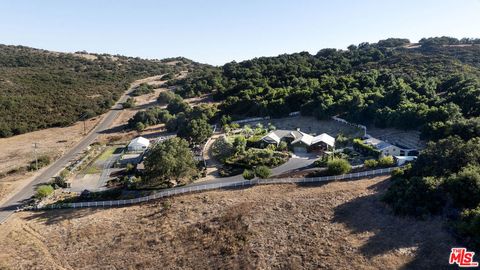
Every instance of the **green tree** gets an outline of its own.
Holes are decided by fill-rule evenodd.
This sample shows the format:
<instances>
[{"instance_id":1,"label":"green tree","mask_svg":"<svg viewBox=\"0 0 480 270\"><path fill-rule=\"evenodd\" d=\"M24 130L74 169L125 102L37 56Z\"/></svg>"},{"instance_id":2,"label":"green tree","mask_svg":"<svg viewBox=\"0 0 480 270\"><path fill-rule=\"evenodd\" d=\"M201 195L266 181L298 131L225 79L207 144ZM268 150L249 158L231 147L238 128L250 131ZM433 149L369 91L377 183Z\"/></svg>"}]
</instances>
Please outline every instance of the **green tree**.
<instances>
[{"instance_id":1,"label":"green tree","mask_svg":"<svg viewBox=\"0 0 480 270\"><path fill-rule=\"evenodd\" d=\"M177 135L180 137L184 138L193 144L200 144L206 141L210 137L211 137L213 132L212 128L205 119L194 119L187 122L186 126L180 126Z\"/></svg>"},{"instance_id":2,"label":"green tree","mask_svg":"<svg viewBox=\"0 0 480 270\"><path fill-rule=\"evenodd\" d=\"M346 173L350 172L351 168L351 166L349 162L347 160L343 159L334 159L327 162L327 170L329 174L334 175L346 174Z\"/></svg>"},{"instance_id":3,"label":"green tree","mask_svg":"<svg viewBox=\"0 0 480 270\"><path fill-rule=\"evenodd\" d=\"M445 188L452 198L456 206L460 208L474 208L480 204L480 166L469 165L471 166L464 167L458 174L454 174L447 178L445 184Z\"/></svg>"},{"instance_id":4,"label":"green tree","mask_svg":"<svg viewBox=\"0 0 480 270\"><path fill-rule=\"evenodd\" d=\"M190 106L182 99L177 97L169 102L167 106L167 110L172 114L177 114L181 112L185 112L190 109Z\"/></svg>"},{"instance_id":5,"label":"green tree","mask_svg":"<svg viewBox=\"0 0 480 270\"><path fill-rule=\"evenodd\" d=\"M145 177L142 182L147 186L171 186L173 180L179 183L184 183L189 182L198 171L197 168L197 164L187 141L181 138L175 137L156 144L148 153L145 159Z\"/></svg>"}]
</instances>

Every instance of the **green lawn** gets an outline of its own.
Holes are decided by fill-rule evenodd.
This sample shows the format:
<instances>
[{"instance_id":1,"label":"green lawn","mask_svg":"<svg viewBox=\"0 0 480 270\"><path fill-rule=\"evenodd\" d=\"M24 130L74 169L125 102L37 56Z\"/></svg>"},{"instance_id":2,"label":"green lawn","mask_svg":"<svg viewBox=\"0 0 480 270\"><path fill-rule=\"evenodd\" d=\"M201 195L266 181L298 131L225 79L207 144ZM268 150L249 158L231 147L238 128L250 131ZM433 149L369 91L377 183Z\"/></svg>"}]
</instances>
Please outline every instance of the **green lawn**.
<instances>
[{"instance_id":1,"label":"green lawn","mask_svg":"<svg viewBox=\"0 0 480 270\"><path fill-rule=\"evenodd\" d=\"M104 151L97 159L99 161L105 161L113 155L113 153L120 147L107 147Z\"/></svg>"}]
</instances>

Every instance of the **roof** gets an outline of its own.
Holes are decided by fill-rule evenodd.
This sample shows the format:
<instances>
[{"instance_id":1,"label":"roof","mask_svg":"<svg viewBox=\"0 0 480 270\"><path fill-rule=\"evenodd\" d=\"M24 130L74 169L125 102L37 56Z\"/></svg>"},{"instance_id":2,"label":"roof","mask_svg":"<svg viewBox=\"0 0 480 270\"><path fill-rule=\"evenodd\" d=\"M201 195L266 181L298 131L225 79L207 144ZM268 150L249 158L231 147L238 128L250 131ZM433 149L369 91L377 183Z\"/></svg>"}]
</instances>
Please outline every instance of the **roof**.
<instances>
[{"instance_id":1,"label":"roof","mask_svg":"<svg viewBox=\"0 0 480 270\"><path fill-rule=\"evenodd\" d=\"M394 145L391 144L378 139L372 137L362 141L366 144L374 146L376 149L381 150L385 149Z\"/></svg>"},{"instance_id":2,"label":"roof","mask_svg":"<svg viewBox=\"0 0 480 270\"><path fill-rule=\"evenodd\" d=\"M323 142L332 147L335 145L335 138L331 136L326 133L323 133L313 138L312 144L315 144L319 142Z\"/></svg>"},{"instance_id":3,"label":"roof","mask_svg":"<svg viewBox=\"0 0 480 270\"><path fill-rule=\"evenodd\" d=\"M287 130L276 130L272 131L263 137L262 140L268 143L278 143L280 142L282 138L290 138L295 139L302 136L301 132L297 131Z\"/></svg>"},{"instance_id":4,"label":"roof","mask_svg":"<svg viewBox=\"0 0 480 270\"><path fill-rule=\"evenodd\" d=\"M315 144L319 142L323 142L330 146L334 146L335 142L335 138L331 136L326 133L316 136L315 137L309 134L303 132L299 130L276 130L272 131L262 138L262 140L268 143L278 143L284 138L293 138L292 144L296 143L301 142L309 146Z\"/></svg>"},{"instance_id":5,"label":"roof","mask_svg":"<svg viewBox=\"0 0 480 270\"><path fill-rule=\"evenodd\" d=\"M134 139L129 143L128 147L135 146L143 146L148 147L150 145L150 141L147 139L143 137L138 137Z\"/></svg>"},{"instance_id":6,"label":"roof","mask_svg":"<svg viewBox=\"0 0 480 270\"><path fill-rule=\"evenodd\" d=\"M311 145L314 137L306 133L299 131L299 132L302 136L298 138L293 141L292 140L292 144L294 144L300 142L301 142L307 145Z\"/></svg>"}]
</instances>

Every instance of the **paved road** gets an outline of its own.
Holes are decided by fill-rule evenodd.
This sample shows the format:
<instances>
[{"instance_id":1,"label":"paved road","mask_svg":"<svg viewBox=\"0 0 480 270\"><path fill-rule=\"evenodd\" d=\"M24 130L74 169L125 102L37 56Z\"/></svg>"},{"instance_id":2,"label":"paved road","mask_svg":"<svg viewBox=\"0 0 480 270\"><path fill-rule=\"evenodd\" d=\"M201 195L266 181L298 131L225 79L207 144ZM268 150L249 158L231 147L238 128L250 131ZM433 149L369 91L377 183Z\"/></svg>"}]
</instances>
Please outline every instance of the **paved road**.
<instances>
[{"instance_id":1,"label":"paved road","mask_svg":"<svg viewBox=\"0 0 480 270\"><path fill-rule=\"evenodd\" d=\"M272 169L272 176L279 175L285 173L301 170L312 167L313 162L318 158L314 155L306 154L302 156L294 156L285 163L279 166ZM209 184L213 184L235 182L244 180L242 174L238 175L227 177L219 177L215 179L198 182L194 182L186 185L187 186L199 186Z\"/></svg>"},{"instance_id":2,"label":"paved road","mask_svg":"<svg viewBox=\"0 0 480 270\"><path fill-rule=\"evenodd\" d=\"M128 96L133 90L133 85L119 100L92 131L65 154L46 169L32 181L0 207L0 224L6 221L9 216L26 200L30 198L34 193L35 187L40 184L48 181L65 167L72 160L86 149L89 145L95 141L102 131L107 130L118 115L122 108L121 103L125 102Z\"/></svg>"}]
</instances>

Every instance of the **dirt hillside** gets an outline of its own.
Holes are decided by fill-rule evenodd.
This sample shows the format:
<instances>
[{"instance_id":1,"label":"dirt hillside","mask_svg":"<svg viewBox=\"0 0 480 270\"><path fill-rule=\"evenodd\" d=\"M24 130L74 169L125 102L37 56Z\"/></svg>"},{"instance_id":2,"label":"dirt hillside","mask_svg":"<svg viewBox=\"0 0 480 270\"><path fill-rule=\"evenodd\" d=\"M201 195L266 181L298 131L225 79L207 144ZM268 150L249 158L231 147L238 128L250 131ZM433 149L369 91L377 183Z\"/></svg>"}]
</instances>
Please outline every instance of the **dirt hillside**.
<instances>
[{"instance_id":1,"label":"dirt hillside","mask_svg":"<svg viewBox=\"0 0 480 270\"><path fill-rule=\"evenodd\" d=\"M313 186L277 185L231 190L221 190L181 196L151 203L123 208L70 210L24 213L17 214L0 228L0 269L194 269L396 269L400 268L417 269L437 269L446 267L450 247L455 244L438 220L419 221L393 216L378 199L389 183L384 177L359 181L339 182Z\"/></svg>"}]
</instances>

